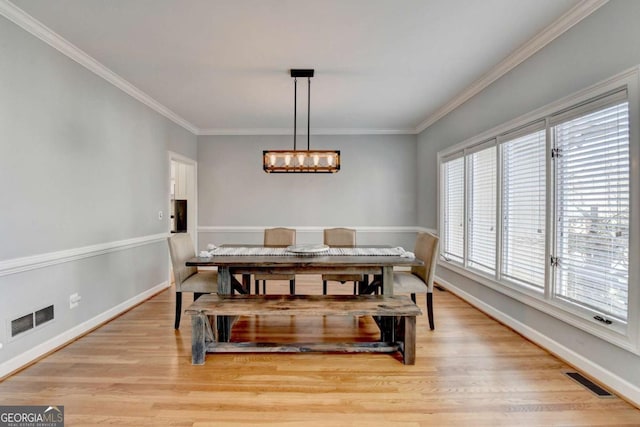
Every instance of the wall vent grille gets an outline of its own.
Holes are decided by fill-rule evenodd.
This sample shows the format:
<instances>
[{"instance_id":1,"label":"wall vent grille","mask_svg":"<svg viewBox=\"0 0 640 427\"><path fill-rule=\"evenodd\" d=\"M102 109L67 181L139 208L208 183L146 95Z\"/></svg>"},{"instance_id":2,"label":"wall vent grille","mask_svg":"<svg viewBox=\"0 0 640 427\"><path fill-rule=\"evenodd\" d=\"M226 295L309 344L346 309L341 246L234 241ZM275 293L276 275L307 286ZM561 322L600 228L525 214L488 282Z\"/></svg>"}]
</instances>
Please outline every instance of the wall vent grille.
<instances>
[{"instance_id":1,"label":"wall vent grille","mask_svg":"<svg viewBox=\"0 0 640 427\"><path fill-rule=\"evenodd\" d=\"M27 331L33 328L34 324L33 313L32 313L22 316L11 321L11 336L14 337L19 334Z\"/></svg>"},{"instance_id":2,"label":"wall vent grille","mask_svg":"<svg viewBox=\"0 0 640 427\"><path fill-rule=\"evenodd\" d=\"M35 323L36 327L51 320L53 320L54 316L54 307L55 306L51 305L47 307L46 307L35 312Z\"/></svg>"},{"instance_id":3,"label":"wall vent grille","mask_svg":"<svg viewBox=\"0 0 640 427\"><path fill-rule=\"evenodd\" d=\"M19 317L15 319L11 320L11 338L30 330L54 319L54 305L49 306L28 314Z\"/></svg>"}]
</instances>

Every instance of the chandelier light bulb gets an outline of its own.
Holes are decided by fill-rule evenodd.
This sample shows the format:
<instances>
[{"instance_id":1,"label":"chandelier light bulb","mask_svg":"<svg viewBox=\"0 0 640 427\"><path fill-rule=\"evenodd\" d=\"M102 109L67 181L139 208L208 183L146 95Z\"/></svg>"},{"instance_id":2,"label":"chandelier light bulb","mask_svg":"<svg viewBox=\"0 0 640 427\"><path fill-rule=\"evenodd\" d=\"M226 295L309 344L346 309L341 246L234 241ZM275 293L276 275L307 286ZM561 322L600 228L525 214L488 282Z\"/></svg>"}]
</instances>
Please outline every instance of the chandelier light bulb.
<instances>
[{"instance_id":1,"label":"chandelier light bulb","mask_svg":"<svg viewBox=\"0 0 640 427\"><path fill-rule=\"evenodd\" d=\"M285 155L285 165L288 166L290 165L291 160L291 156L292 155L289 154Z\"/></svg>"},{"instance_id":2,"label":"chandelier light bulb","mask_svg":"<svg viewBox=\"0 0 640 427\"><path fill-rule=\"evenodd\" d=\"M319 164L319 157L317 154L313 156L314 167L315 166L317 167Z\"/></svg>"},{"instance_id":3,"label":"chandelier light bulb","mask_svg":"<svg viewBox=\"0 0 640 427\"><path fill-rule=\"evenodd\" d=\"M298 163L300 166L304 166L305 155L303 154L299 154L298 157Z\"/></svg>"},{"instance_id":4,"label":"chandelier light bulb","mask_svg":"<svg viewBox=\"0 0 640 427\"><path fill-rule=\"evenodd\" d=\"M327 157L327 162L328 166L332 166L333 162L333 156L329 155Z\"/></svg>"}]
</instances>

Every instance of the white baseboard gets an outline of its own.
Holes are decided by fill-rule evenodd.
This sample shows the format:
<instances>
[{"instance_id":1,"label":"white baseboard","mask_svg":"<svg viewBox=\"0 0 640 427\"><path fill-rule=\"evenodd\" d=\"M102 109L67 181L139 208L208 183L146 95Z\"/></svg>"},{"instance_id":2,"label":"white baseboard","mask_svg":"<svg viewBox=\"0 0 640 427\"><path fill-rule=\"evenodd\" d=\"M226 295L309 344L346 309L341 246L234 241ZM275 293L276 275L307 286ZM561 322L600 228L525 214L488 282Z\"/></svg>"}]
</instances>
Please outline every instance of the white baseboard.
<instances>
[{"instance_id":1,"label":"white baseboard","mask_svg":"<svg viewBox=\"0 0 640 427\"><path fill-rule=\"evenodd\" d=\"M153 287L82 323L48 340L25 352L1 364L0 365L0 379L26 366L46 354L80 337L94 328L116 317L136 305L169 287L169 282L164 282Z\"/></svg>"},{"instance_id":2,"label":"white baseboard","mask_svg":"<svg viewBox=\"0 0 640 427\"><path fill-rule=\"evenodd\" d=\"M493 317L498 321L511 328L531 341L573 366L581 370L610 389L616 394L640 408L640 388L572 350L525 324L498 310L440 277L436 277L435 281L446 289L480 310Z\"/></svg>"}]
</instances>

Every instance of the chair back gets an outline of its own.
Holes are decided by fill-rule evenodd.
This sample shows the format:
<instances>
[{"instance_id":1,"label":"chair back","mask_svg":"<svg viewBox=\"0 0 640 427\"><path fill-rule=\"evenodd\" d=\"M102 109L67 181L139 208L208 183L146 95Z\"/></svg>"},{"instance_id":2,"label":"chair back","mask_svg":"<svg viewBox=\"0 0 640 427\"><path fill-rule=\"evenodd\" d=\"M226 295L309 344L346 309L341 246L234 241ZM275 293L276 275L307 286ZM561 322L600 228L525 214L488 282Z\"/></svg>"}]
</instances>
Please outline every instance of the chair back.
<instances>
[{"instance_id":1,"label":"chair back","mask_svg":"<svg viewBox=\"0 0 640 427\"><path fill-rule=\"evenodd\" d=\"M430 293L433 289L433 280L437 262L439 238L431 233L420 232L417 236L414 253L416 257L424 262L424 266L415 266L411 268L411 272L421 278L426 284Z\"/></svg>"},{"instance_id":2,"label":"chair back","mask_svg":"<svg viewBox=\"0 0 640 427\"><path fill-rule=\"evenodd\" d=\"M294 245L296 241L296 229L284 228L280 227L278 228L264 229L264 246L271 247L284 247Z\"/></svg>"},{"instance_id":3,"label":"chair back","mask_svg":"<svg viewBox=\"0 0 640 427\"><path fill-rule=\"evenodd\" d=\"M185 262L196 255L194 245L190 235L186 233L176 233L169 237L168 240L170 254L174 275L176 290L180 291L180 285L187 279L198 272L197 267L186 267Z\"/></svg>"},{"instance_id":4,"label":"chair back","mask_svg":"<svg viewBox=\"0 0 640 427\"><path fill-rule=\"evenodd\" d=\"M329 229L324 229L324 244L333 247L354 247L356 244L356 230L347 228L333 228Z\"/></svg>"}]
</instances>

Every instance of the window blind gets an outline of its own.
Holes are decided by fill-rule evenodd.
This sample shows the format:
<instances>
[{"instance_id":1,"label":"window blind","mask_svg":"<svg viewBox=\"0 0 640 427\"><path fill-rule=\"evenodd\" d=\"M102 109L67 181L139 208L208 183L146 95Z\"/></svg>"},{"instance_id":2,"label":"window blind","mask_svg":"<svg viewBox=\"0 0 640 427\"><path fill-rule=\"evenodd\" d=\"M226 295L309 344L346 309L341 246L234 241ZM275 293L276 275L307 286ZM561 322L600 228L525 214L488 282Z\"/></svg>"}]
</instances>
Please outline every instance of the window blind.
<instances>
[{"instance_id":1,"label":"window blind","mask_svg":"<svg viewBox=\"0 0 640 427\"><path fill-rule=\"evenodd\" d=\"M443 212L442 256L446 259L459 262L463 262L464 250L464 157L460 157L453 160L448 161L442 164L443 188L442 200Z\"/></svg>"},{"instance_id":2,"label":"window blind","mask_svg":"<svg viewBox=\"0 0 640 427\"><path fill-rule=\"evenodd\" d=\"M469 248L468 256L469 266L491 273L495 272L496 254L495 250L496 240L496 146L491 146L467 156L469 163L469 226L468 230Z\"/></svg>"},{"instance_id":3,"label":"window blind","mask_svg":"<svg viewBox=\"0 0 640 427\"><path fill-rule=\"evenodd\" d=\"M503 277L515 282L532 286L540 290L544 290L545 263L546 171L545 164L546 160L545 129L521 136L501 144L502 164L502 264L501 273Z\"/></svg>"},{"instance_id":4,"label":"window blind","mask_svg":"<svg viewBox=\"0 0 640 427\"><path fill-rule=\"evenodd\" d=\"M587 307L605 315L626 321L628 308L629 215L629 172L629 109L626 101L579 116L553 127L556 152L555 158L556 226L556 257L554 293L556 297L576 305Z\"/></svg>"}]
</instances>

